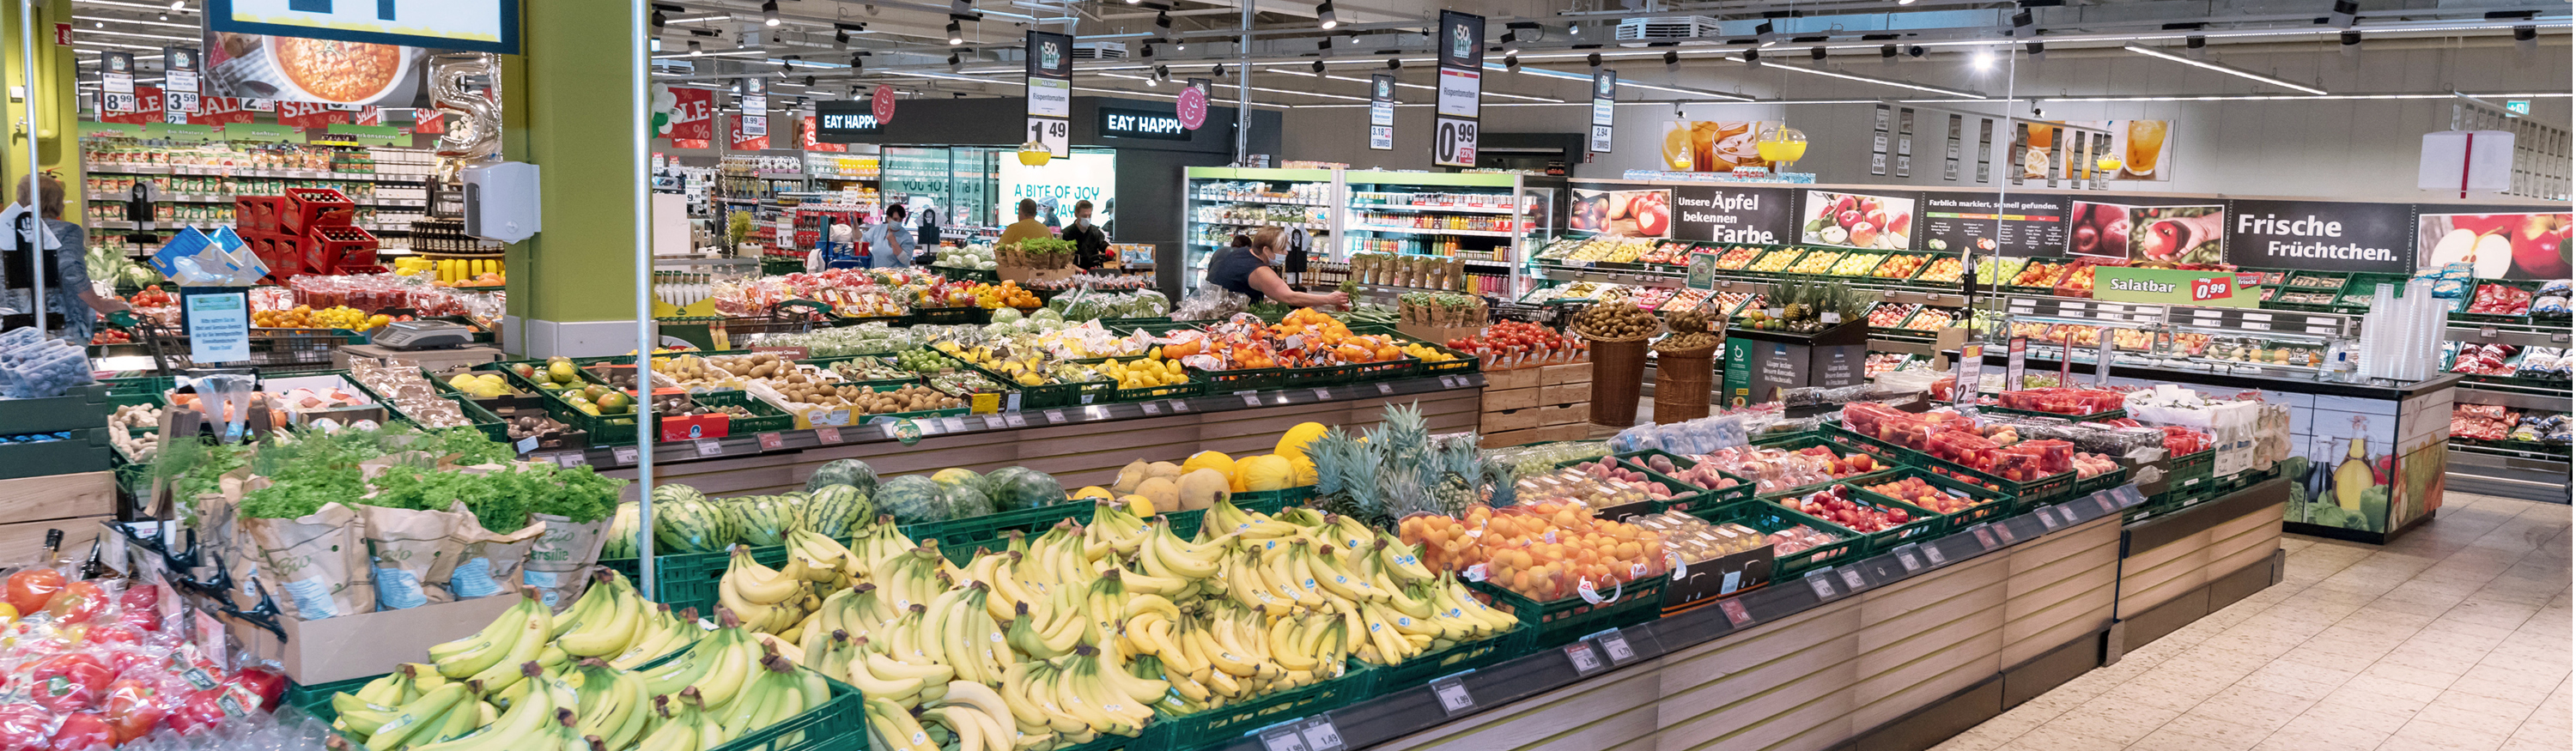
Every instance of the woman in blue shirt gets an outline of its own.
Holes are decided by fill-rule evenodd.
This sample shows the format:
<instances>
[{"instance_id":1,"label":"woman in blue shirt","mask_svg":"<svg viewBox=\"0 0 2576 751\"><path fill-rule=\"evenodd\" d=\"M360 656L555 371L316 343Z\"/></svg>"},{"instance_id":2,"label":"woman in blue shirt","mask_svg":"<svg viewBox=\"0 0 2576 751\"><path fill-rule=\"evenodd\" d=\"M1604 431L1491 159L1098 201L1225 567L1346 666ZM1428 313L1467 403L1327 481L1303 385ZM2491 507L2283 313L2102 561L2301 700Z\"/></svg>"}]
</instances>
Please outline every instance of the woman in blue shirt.
<instances>
[{"instance_id":1,"label":"woman in blue shirt","mask_svg":"<svg viewBox=\"0 0 2576 751\"><path fill-rule=\"evenodd\" d=\"M902 203L887 205L883 220L873 227L866 238L871 258L871 266L875 268L901 268L912 264L916 235L904 225L908 210Z\"/></svg>"}]
</instances>

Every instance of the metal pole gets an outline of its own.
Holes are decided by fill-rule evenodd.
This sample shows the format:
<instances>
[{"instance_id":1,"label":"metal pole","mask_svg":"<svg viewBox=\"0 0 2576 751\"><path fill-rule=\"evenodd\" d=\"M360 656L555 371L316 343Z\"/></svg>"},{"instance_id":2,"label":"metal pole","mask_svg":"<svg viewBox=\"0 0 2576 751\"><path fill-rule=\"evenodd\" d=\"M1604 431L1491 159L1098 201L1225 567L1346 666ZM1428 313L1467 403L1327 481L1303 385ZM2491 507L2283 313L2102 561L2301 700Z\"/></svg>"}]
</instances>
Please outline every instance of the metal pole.
<instances>
[{"instance_id":1,"label":"metal pole","mask_svg":"<svg viewBox=\"0 0 2576 751\"><path fill-rule=\"evenodd\" d=\"M638 503L637 543L640 584L647 599L656 599L652 494L654 479L654 447L656 423L651 395L651 364L655 341L651 289L653 258L651 235L650 143L642 124L650 122L649 57L644 40L649 37L648 15L651 11L647 0L631 0L628 41L633 47L630 56L630 115L619 125L633 142L631 156L634 173L629 186L634 211L633 226L636 268L634 274L634 300L637 330L635 411L638 417Z\"/></svg>"},{"instance_id":2,"label":"metal pole","mask_svg":"<svg viewBox=\"0 0 2576 751\"><path fill-rule=\"evenodd\" d=\"M1238 120L1235 134L1234 163L1244 167L1248 157L1249 103L1250 81L1250 49L1254 10L1253 3L1245 2L1241 8L1241 25L1238 43Z\"/></svg>"},{"instance_id":3,"label":"metal pole","mask_svg":"<svg viewBox=\"0 0 2576 751\"><path fill-rule=\"evenodd\" d=\"M45 224L37 197L40 193L38 180L40 168L38 139L36 53L34 30L35 22L32 0L20 0L21 54L23 84L25 91L22 109L27 147L26 186L21 195L30 207L32 233L25 238L34 271L32 301L34 327L40 336L46 329L47 292L45 278L55 261L43 247L43 239L50 230Z\"/></svg>"}]
</instances>

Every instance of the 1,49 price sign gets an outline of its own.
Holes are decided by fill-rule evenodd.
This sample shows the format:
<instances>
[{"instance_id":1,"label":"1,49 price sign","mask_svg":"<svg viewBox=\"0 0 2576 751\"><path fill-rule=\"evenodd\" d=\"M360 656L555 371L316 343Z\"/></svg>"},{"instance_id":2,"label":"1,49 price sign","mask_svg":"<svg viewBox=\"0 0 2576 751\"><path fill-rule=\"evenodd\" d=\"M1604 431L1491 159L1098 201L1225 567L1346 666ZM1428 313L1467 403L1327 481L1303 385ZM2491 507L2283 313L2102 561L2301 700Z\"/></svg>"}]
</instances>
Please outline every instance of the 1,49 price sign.
<instances>
[{"instance_id":1,"label":"1,49 price sign","mask_svg":"<svg viewBox=\"0 0 2576 751\"><path fill-rule=\"evenodd\" d=\"M1451 166L1474 166L1478 140L1478 120L1466 118L1439 117L1437 123L1434 144L1436 164Z\"/></svg>"},{"instance_id":2,"label":"1,49 price sign","mask_svg":"<svg viewBox=\"0 0 2576 751\"><path fill-rule=\"evenodd\" d=\"M1049 152L1060 157L1069 155L1069 122L1064 119L1032 116L1028 118L1027 132L1029 140L1043 144Z\"/></svg>"}]
</instances>

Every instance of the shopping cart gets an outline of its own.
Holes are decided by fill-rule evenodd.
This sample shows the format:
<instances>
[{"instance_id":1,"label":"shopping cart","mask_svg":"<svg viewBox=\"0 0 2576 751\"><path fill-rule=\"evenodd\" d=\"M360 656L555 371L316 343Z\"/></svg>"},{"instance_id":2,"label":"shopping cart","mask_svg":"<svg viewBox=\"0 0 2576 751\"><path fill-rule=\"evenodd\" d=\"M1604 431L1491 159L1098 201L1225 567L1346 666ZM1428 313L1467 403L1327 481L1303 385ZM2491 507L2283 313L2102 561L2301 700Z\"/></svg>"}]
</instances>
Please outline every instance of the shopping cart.
<instances>
[{"instance_id":1,"label":"shopping cart","mask_svg":"<svg viewBox=\"0 0 2576 751\"><path fill-rule=\"evenodd\" d=\"M212 363L208 365L253 367L264 375L335 370L333 352L347 344L364 342L363 335L344 329L310 328L252 328L249 337L250 359L244 363ZM155 362L157 374L169 377L199 366L192 358L190 337L177 326L144 320L135 327Z\"/></svg>"}]
</instances>

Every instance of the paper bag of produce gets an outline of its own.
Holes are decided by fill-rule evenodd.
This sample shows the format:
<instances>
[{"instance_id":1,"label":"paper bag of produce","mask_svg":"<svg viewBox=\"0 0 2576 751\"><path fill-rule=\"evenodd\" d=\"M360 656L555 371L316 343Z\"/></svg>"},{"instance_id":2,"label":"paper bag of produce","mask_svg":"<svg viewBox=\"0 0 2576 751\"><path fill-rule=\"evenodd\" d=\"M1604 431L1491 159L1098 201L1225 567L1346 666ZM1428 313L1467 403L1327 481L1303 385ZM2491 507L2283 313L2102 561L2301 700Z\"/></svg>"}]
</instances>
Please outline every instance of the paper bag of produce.
<instances>
[{"instance_id":1,"label":"paper bag of produce","mask_svg":"<svg viewBox=\"0 0 2576 751\"><path fill-rule=\"evenodd\" d=\"M455 601L507 593L520 575L539 537L544 536L546 525L541 521L507 534L495 533L486 528L460 501L450 509L465 516L452 532L459 549L451 567L432 570L427 580L429 586L443 588Z\"/></svg>"},{"instance_id":2,"label":"paper bag of produce","mask_svg":"<svg viewBox=\"0 0 2576 751\"><path fill-rule=\"evenodd\" d=\"M245 541L255 552L259 578L276 596L278 607L288 616L306 621L373 612L376 604L363 537L364 527L358 511L344 504L331 501L309 515L292 519L243 517L238 521Z\"/></svg>"},{"instance_id":3,"label":"paper bag of produce","mask_svg":"<svg viewBox=\"0 0 2576 751\"><path fill-rule=\"evenodd\" d=\"M365 531L362 537L374 555L372 573L380 610L406 609L427 604L448 602L455 599L443 582L438 586L429 585L431 578L443 570L452 571L465 545L454 533L473 518L461 502L446 510L422 510L365 506L359 508Z\"/></svg>"},{"instance_id":4,"label":"paper bag of produce","mask_svg":"<svg viewBox=\"0 0 2576 751\"><path fill-rule=\"evenodd\" d=\"M537 590L548 606L559 609L572 603L591 582L586 573L598 560L606 541L606 531L613 522L613 516L586 523L577 523L559 515L533 514L537 522L532 527L542 526L546 531L537 538L528 558L523 581Z\"/></svg>"}]
</instances>

